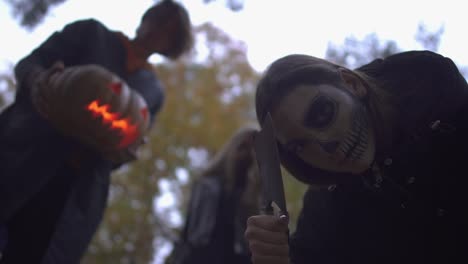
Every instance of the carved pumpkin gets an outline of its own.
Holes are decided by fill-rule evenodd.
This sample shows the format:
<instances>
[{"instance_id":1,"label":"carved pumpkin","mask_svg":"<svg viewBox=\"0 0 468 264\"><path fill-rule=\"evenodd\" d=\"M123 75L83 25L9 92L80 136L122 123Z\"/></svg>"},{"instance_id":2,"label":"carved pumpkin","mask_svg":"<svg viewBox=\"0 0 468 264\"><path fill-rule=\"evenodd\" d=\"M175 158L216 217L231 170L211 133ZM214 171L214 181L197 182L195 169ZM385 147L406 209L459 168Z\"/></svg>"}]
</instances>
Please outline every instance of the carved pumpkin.
<instances>
[{"instance_id":1,"label":"carved pumpkin","mask_svg":"<svg viewBox=\"0 0 468 264\"><path fill-rule=\"evenodd\" d=\"M102 153L107 158L116 162L124 162L130 159L128 150L140 144L149 127L149 115L146 102L138 92L132 89L119 77L101 66L95 65L86 65L65 68L63 72L51 78L49 85L39 88L42 99L47 106L45 114L51 123L60 131L67 136L72 137Z\"/></svg>"}]
</instances>

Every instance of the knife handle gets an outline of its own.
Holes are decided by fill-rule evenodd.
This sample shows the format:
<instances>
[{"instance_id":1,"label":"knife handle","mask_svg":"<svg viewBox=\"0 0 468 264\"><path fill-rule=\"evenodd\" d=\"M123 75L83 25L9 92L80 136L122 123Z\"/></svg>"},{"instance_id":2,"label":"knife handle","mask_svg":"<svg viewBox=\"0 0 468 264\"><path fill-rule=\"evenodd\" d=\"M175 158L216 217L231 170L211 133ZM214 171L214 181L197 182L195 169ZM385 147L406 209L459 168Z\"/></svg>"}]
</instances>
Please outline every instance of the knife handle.
<instances>
[{"instance_id":1,"label":"knife handle","mask_svg":"<svg viewBox=\"0 0 468 264\"><path fill-rule=\"evenodd\" d=\"M272 205L271 204L267 204L263 206L260 210L261 214L266 215L274 215L274 209Z\"/></svg>"}]
</instances>

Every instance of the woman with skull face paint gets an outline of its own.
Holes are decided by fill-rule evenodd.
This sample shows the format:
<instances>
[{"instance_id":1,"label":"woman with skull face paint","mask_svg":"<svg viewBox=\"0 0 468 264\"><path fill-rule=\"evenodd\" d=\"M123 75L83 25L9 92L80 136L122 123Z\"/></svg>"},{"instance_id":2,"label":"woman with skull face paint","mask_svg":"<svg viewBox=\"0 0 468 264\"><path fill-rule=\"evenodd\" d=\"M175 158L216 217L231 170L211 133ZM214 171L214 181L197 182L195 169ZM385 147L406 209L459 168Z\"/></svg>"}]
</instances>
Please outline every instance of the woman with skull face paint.
<instances>
[{"instance_id":1,"label":"woman with skull face paint","mask_svg":"<svg viewBox=\"0 0 468 264\"><path fill-rule=\"evenodd\" d=\"M467 83L451 59L428 51L410 51L379 59L353 70L308 55L290 55L273 62L258 84L256 98L257 117L260 122L270 112L275 126L281 163L294 177L311 186L304 197L304 205L295 230L288 242L285 222L273 216L261 215L250 217L246 233L254 263L388 263L451 263L458 259L468 260L463 245L468 245L468 218L466 213L468 196L463 188L468 181L461 173L468 151L467 126L468 88Z\"/></svg>"}]
</instances>

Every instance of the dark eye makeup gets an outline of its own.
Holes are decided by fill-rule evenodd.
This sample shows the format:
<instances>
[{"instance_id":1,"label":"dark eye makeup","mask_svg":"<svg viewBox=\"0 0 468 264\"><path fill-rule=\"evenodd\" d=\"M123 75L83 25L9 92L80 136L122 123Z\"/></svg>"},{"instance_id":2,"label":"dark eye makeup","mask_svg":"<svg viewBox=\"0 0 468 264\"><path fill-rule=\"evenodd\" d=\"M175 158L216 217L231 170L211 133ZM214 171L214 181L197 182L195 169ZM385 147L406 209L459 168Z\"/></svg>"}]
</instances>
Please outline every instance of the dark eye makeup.
<instances>
[{"instance_id":1,"label":"dark eye makeup","mask_svg":"<svg viewBox=\"0 0 468 264\"><path fill-rule=\"evenodd\" d=\"M326 128L332 124L335 118L338 111L338 105L336 101L331 98L324 95L319 95L314 98L305 114L303 122L306 127L316 129L322 129Z\"/></svg>"}]
</instances>

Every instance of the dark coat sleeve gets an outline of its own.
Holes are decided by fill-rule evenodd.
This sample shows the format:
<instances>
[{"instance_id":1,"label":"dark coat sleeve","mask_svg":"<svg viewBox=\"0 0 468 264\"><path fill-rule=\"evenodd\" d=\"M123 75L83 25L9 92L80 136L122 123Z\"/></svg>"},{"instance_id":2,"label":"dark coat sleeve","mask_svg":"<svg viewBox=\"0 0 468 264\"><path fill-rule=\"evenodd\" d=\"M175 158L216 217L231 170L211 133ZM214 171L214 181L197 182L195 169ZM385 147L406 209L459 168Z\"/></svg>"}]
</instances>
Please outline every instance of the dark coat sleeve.
<instances>
[{"instance_id":1,"label":"dark coat sleeve","mask_svg":"<svg viewBox=\"0 0 468 264\"><path fill-rule=\"evenodd\" d=\"M335 242L339 235L336 227L338 223L338 213L335 208L331 206L330 201L331 197L324 191L315 190L309 189L304 196L303 208L300 214L295 232L291 234L290 243L290 254L292 263L299 264L312 263L312 259L316 263L337 263L331 259L338 257L335 255L337 245ZM327 260L331 262L326 262Z\"/></svg>"},{"instance_id":2,"label":"dark coat sleeve","mask_svg":"<svg viewBox=\"0 0 468 264\"><path fill-rule=\"evenodd\" d=\"M211 177L205 177L196 183L192 191L189 207L187 222L184 236L185 236L184 240L192 246L202 246L207 245L211 241L213 233L214 232L217 219L218 209L222 193L222 187L219 178Z\"/></svg>"},{"instance_id":3,"label":"dark coat sleeve","mask_svg":"<svg viewBox=\"0 0 468 264\"><path fill-rule=\"evenodd\" d=\"M86 48L87 42L82 40L84 32L91 32L100 27L99 22L92 20L84 20L67 25L61 32L56 32L30 54L21 60L15 67L15 73L18 83L18 88L15 103L1 114L0 137L0 177L0 223L9 221L12 215L42 188L58 170L62 169L67 156L62 153L69 153L71 145L66 141L46 122L34 110L32 105L28 103L30 90L26 81L31 75L52 65L55 61L62 60L66 65L72 61Z\"/></svg>"},{"instance_id":4,"label":"dark coat sleeve","mask_svg":"<svg viewBox=\"0 0 468 264\"><path fill-rule=\"evenodd\" d=\"M64 27L62 31L55 32L43 43L29 54L18 62L14 70L15 76L18 83L18 91L16 95L17 99L21 99L29 96L31 83L28 83L36 73L52 66L55 62L60 61L64 62L66 66L78 61L81 54L86 50L90 49L90 41L85 40L94 38L92 34L98 32L100 28L104 27L99 21L89 19L72 23Z\"/></svg>"},{"instance_id":5,"label":"dark coat sleeve","mask_svg":"<svg viewBox=\"0 0 468 264\"><path fill-rule=\"evenodd\" d=\"M405 233L394 226L405 226L398 222L400 209L398 204L391 205L380 198L374 193L367 191L360 182L356 181L342 185L338 185L334 188L320 187L315 187L308 190L304 198L304 205L295 230L290 239L290 252L292 263L297 264L306 264L310 263L325 264L358 263L378 263L381 258L395 259L391 263L408 263L399 261L401 255L393 256L394 252L401 253L391 249L404 247L406 241L401 240ZM395 246L392 241L398 241L399 245Z\"/></svg>"}]
</instances>

